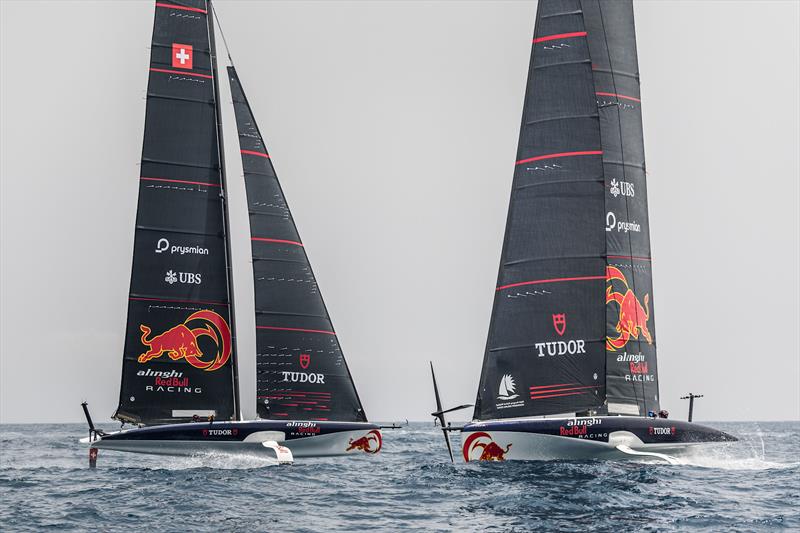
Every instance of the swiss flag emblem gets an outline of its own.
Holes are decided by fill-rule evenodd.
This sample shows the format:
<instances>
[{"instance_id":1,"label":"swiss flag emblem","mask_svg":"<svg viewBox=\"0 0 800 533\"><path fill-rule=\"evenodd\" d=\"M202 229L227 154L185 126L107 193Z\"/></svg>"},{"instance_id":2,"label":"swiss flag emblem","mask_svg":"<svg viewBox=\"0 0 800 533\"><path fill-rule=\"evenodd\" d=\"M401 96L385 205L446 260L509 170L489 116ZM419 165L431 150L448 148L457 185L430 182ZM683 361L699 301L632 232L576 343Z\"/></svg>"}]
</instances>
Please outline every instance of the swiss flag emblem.
<instances>
[{"instance_id":1,"label":"swiss flag emblem","mask_svg":"<svg viewBox=\"0 0 800 533\"><path fill-rule=\"evenodd\" d=\"M172 65L174 68L191 69L193 68L193 46L184 44L174 43L172 45Z\"/></svg>"},{"instance_id":2,"label":"swiss flag emblem","mask_svg":"<svg viewBox=\"0 0 800 533\"><path fill-rule=\"evenodd\" d=\"M304 369L304 370L308 368L310 364L310 354L300 354L299 359L299 363L302 369Z\"/></svg>"}]
</instances>

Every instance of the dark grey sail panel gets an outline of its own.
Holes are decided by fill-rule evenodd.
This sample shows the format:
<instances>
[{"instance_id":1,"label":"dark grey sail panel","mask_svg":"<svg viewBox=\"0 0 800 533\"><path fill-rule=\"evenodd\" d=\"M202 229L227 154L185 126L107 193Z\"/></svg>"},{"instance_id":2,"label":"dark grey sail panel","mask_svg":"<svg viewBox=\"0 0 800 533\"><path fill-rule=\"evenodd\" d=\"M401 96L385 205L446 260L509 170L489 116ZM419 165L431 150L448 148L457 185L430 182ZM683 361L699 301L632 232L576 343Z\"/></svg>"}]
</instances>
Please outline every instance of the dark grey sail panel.
<instances>
[{"instance_id":1,"label":"dark grey sail panel","mask_svg":"<svg viewBox=\"0 0 800 533\"><path fill-rule=\"evenodd\" d=\"M230 66L228 70L239 136L250 221L255 293L257 364L257 412L260 418L297 420L367 421L365 415L302 242L298 233L269 155L235 70Z\"/></svg>"},{"instance_id":2,"label":"dark grey sail panel","mask_svg":"<svg viewBox=\"0 0 800 533\"><path fill-rule=\"evenodd\" d=\"M563 1L546 0L539 3L506 230L487 344L474 415L476 419L504 418L580 411L601 406L605 399L605 266L606 237L602 222L605 211L602 148L591 61L579 0Z\"/></svg>"},{"instance_id":3,"label":"dark grey sail panel","mask_svg":"<svg viewBox=\"0 0 800 533\"><path fill-rule=\"evenodd\" d=\"M608 264L607 296L607 396L609 413L646 415L648 411L658 411L659 407L650 240L639 75L633 7L629 0L602 1L598 0L582 0L582 5L594 70L595 89L601 129L606 195L606 229Z\"/></svg>"},{"instance_id":4,"label":"dark grey sail panel","mask_svg":"<svg viewBox=\"0 0 800 533\"><path fill-rule=\"evenodd\" d=\"M132 269L119 408L114 416L121 420L146 424L172 422L190 419L192 415L213 412L218 419L235 419L233 346L220 167L207 6L205 1L156 2Z\"/></svg>"}]
</instances>

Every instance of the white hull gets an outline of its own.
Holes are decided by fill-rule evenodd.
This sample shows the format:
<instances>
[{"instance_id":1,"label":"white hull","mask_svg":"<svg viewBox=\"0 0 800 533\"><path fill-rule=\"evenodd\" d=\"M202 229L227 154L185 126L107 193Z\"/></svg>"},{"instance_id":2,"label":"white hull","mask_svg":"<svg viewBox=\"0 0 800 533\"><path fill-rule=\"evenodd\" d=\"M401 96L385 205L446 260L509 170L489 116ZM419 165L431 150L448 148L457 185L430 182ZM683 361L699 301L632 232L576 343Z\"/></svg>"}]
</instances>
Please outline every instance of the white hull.
<instances>
[{"instance_id":1,"label":"white hull","mask_svg":"<svg viewBox=\"0 0 800 533\"><path fill-rule=\"evenodd\" d=\"M101 449L137 453L176 456L189 456L207 453L221 453L230 454L275 456L275 452L263 446L260 441L235 441L161 440L100 440L92 443L91 447ZM350 431L325 435L313 436L287 441L276 441L281 445L288 447L295 458L312 457L341 456L361 453L357 450L346 451L350 441L360 438L364 435L364 431Z\"/></svg>"},{"instance_id":2,"label":"white hull","mask_svg":"<svg viewBox=\"0 0 800 533\"><path fill-rule=\"evenodd\" d=\"M478 422L465 426L462 432L462 454L465 461L538 460L561 460L624 459L649 457L669 462L675 461L672 455L679 455L694 447L736 441L734 437L712 429L682 421L636 417L620 417L613 416L555 419L519 419Z\"/></svg>"}]
</instances>

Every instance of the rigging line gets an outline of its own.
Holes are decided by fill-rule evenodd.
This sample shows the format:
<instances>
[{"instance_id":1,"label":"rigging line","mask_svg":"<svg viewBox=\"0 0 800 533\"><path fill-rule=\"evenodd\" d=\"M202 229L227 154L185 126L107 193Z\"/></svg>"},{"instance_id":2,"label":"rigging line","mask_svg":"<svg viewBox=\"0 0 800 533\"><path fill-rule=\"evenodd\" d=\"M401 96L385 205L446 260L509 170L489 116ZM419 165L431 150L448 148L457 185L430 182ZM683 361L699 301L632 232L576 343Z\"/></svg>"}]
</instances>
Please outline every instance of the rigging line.
<instances>
[{"instance_id":1,"label":"rigging line","mask_svg":"<svg viewBox=\"0 0 800 533\"><path fill-rule=\"evenodd\" d=\"M231 338L231 383L233 392L234 420L242 420L239 372L239 354L237 344L235 310L236 312L233 263L234 259L230 239L231 232L230 221L230 207L228 203L227 173L225 163L225 146L223 133L222 114L220 97L219 66L215 39L214 18L207 16L206 28L210 52L211 69L214 76L212 88L214 108L216 151L219 164L219 177L221 186L220 197L220 207L223 224L223 234L226 288L229 304L229 321L234 334ZM207 0L206 6L212 6L211 0Z\"/></svg>"},{"instance_id":2,"label":"rigging line","mask_svg":"<svg viewBox=\"0 0 800 533\"><path fill-rule=\"evenodd\" d=\"M597 5L600 15L600 20L602 27L606 53L609 62L611 79L614 93L618 93L616 85L616 80L613 63L608 42L602 5L601 1L597 0ZM621 160L625 162L624 145L624 141L622 131L622 114L618 105L616 106L619 141ZM645 385L643 381L641 387L641 391L645 414L647 414L647 399L645 391ZM635 296L636 294L636 273L631 268L631 286ZM630 221L630 208L627 194L624 198L626 213L626 219ZM633 255L632 244L632 236L627 234L628 246L630 255ZM632 384L634 395L638 405L638 393L635 380ZM622 169L623 180L627 182L626 169L623 164ZM637 316L637 322L638 324L640 317ZM637 307L636 311L638 316L639 310ZM638 343L640 347L642 343Z\"/></svg>"},{"instance_id":3,"label":"rigging line","mask_svg":"<svg viewBox=\"0 0 800 533\"><path fill-rule=\"evenodd\" d=\"M222 37L223 41L229 61L231 66L235 68L225 36L218 16L214 4L209 0L209 6L210 4L213 16L217 23L217 26Z\"/></svg>"}]
</instances>

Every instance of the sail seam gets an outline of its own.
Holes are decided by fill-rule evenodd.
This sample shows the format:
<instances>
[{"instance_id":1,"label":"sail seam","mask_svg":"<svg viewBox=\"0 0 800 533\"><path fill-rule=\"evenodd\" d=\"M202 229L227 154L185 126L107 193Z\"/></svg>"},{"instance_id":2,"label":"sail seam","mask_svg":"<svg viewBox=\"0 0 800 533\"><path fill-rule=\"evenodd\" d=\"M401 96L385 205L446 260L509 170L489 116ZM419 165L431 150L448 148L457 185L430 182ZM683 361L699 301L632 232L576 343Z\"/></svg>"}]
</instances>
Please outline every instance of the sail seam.
<instances>
[{"instance_id":1,"label":"sail seam","mask_svg":"<svg viewBox=\"0 0 800 533\"><path fill-rule=\"evenodd\" d=\"M164 69L151 67L149 70L152 72L164 73L197 77L208 79L213 79L213 75L209 75L205 74L190 72L186 72L169 69Z\"/></svg>"},{"instance_id":2,"label":"sail seam","mask_svg":"<svg viewBox=\"0 0 800 533\"><path fill-rule=\"evenodd\" d=\"M540 65L536 65L532 68L535 70L551 67L560 66L582 64L590 64L592 60L575 60L571 61L567 61L550 63Z\"/></svg>"},{"instance_id":3,"label":"sail seam","mask_svg":"<svg viewBox=\"0 0 800 533\"><path fill-rule=\"evenodd\" d=\"M538 119L538 120L526 122L525 126L529 125L533 125L545 122L561 120L568 120L584 118L599 118L599 113L592 114L572 115L566 115L548 118Z\"/></svg>"},{"instance_id":4,"label":"sail seam","mask_svg":"<svg viewBox=\"0 0 800 533\"><path fill-rule=\"evenodd\" d=\"M564 183L604 183L604 178L600 177L600 178L579 179L559 180L554 180L540 181L528 184L518 186L514 190L520 190L540 186Z\"/></svg>"}]
</instances>

